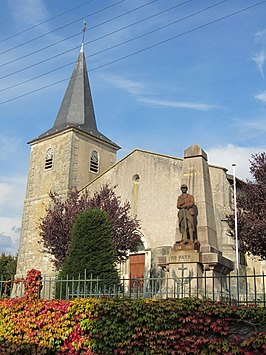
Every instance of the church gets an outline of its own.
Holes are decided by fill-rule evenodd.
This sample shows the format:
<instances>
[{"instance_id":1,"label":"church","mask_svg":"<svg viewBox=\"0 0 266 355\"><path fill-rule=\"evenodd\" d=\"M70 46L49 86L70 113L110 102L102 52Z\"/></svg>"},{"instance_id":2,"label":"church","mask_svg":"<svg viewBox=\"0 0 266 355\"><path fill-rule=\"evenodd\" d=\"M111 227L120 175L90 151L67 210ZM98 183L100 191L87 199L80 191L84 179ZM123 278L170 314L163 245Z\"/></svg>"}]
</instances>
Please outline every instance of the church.
<instances>
[{"instance_id":1,"label":"church","mask_svg":"<svg viewBox=\"0 0 266 355\"><path fill-rule=\"evenodd\" d=\"M197 273L200 264L201 271L225 275L235 271L235 240L228 235L227 215L233 210L233 178L224 167L209 165L207 154L202 148L195 144L185 149L183 157L168 156L139 149L134 150L118 162L115 153L121 148L98 130L87 71L83 44L53 127L29 142L31 148L27 187L23 213L20 243L18 257L17 276L25 275L29 269L35 268L41 271L43 275L56 275L50 256L43 252L39 228L41 218L45 216L45 211L50 202L48 194L54 190L64 198L74 187L82 192L85 188L92 194L105 184L115 188L116 195L121 196L122 202L129 201L131 205L131 212L140 222L140 234L144 245L135 255L129 255L128 261L121 266L121 275L127 277L131 275L140 277L147 273L169 270L170 262L190 265ZM181 192L180 188L183 183L188 186L188 193L194 196L197 213L195 232L199 247L188 252L182 250L177 259L168 259L174 245L178 246L181 239L178 224L176 201ZM262 264L242 255L240 259L240 269L250 273L255 265L258 273L262 271Z\"/></svg>"}]
</instances>

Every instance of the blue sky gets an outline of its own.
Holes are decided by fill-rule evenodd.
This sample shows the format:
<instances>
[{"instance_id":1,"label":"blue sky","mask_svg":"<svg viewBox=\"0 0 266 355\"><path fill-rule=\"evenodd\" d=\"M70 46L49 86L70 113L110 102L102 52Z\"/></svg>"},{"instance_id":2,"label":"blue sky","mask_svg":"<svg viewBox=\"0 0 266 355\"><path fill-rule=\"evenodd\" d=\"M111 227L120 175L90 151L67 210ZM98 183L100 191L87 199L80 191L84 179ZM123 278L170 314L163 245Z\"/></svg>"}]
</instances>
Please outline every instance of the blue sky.
<instances>
[{"instance_id":1,"label":"blue sky","mask_svg":"<svg viewBox=\"0 0 266 355\"><path fill-rule=\"evenodd\" d=\"M247 178L250 154L266 150L266 69L265 65L266 53L266 2L258 6L212 24L207 24L259 2L259 0L198 1L156 0L108 0L74 1L66 0L53 1L35 0L2 0L0 15L1 26L0 39L0 251L15 253L17 249L29 159L29 146L25 143L52 127L67 85L67 80L16 100L18 96L70 77L81 43L82 18L86 18L88 30L85 37L85 51L96 115L99 130L122 147L117 158L123 157L136 147L160 153L182 157L184 149L195 143L201 146L208 154L210 163L225 166L231 173L231 163L237 163L237 174L242 178ZM118 59L163 41L167 42L122 60ZM13 35L35 25L35 27L18 35ZM65 53L53 59L45 60L64 52ZM216 7L205 9L221 2ZM42 74L39 79L30 80ZM104 65L117 60L114 64ZM52 70L51 74L43 75Z\"/></svg>"}]
</instances>

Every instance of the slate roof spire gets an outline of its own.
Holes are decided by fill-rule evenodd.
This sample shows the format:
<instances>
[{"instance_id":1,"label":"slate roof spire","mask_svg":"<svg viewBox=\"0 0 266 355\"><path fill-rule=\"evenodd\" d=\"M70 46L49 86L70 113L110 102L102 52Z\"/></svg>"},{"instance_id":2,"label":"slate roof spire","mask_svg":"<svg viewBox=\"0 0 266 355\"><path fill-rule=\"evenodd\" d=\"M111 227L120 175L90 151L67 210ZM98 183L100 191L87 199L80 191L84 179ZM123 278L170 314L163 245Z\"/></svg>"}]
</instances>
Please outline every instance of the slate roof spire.
<instances>
[{"instance_id":1,"label":"slate roof spire","mask_svg":"<svg viewBox=\"0 0 266 355\"><path fill-rule=\"evenodd\" d=\"M79 55L70 79L53 127L49 130L37 138L44 137L71 127L76 128L99 138L120 148L108 138L98 131L93 104L89 81L84 52L84 34L85 30L83 28L83 34L82 43Z\"/></svg>"},{"instance_id":2,"label":"slate roof spire","mask_svg":"<svg viewBox=\"0 0 266 355\"><path fill-rule=\"evenodd\" d=\"M78 59L75 66L72 74L60 108L53 128L59 129L64 128L68 126L75 126L79 127L83 130L94 133L98 132L96 122L94 110L88 76L83 46L82 44Z\"/></svg>"}]
</instances>

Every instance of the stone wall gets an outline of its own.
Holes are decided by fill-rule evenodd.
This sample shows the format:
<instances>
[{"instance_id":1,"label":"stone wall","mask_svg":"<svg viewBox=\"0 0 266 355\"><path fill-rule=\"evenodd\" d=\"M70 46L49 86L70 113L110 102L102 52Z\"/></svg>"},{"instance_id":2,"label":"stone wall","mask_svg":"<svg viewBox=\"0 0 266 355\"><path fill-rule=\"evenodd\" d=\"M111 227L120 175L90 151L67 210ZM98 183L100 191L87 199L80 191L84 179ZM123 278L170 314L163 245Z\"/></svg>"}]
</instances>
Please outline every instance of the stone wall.
<instances>
[{"instance_id":1,"label":"stone wall","mask_svg":"<svg viewBox=\"0 0 266 355\"><path fill-rule=\"evenodd\" d=\"M34 140L31 144L31 153L26 196L24 204L19 251L18 258L17 275L25 275L29 269L34 268L41 270L43 274L53 275L55 271L51 262L51 256L42 252L42 244L40 241L40 232L39 227L41 218L45 216L46 212L46 208L50 202L48 195L50 191L56 191L64 198L71 189L75 187L79 189L87 183L92 180L114 163L116 158L115 148L100 140L74 129L69 129L59 133L45 138ZM90 161L90 154L93 149L98 151L100 158L100 166L98 175L89 171ZM52 168L45 169L46 152L51 147L54 154Z\"/></svg>"},{"instance_id":2,"label":"stone wall","mask_svg":"<svg viewBox=\"0 0 266 355\"><path fill-rule=\"evenodd\" d=\"M132 208L132 215L136 215L140 221L141 227L141 232L146 240L148 248L155 248L165 246L171 246L175 243L177 216L176 202L180 187L180 174L182 167L182 160L177 158L165 156L144 151L139 150L135 150L125 158L120 161L100 177L88 185L88 190L92 193L98 190L103 185L107 183L112 187L118 185L115 189L116 194L121 197L123 202L129 201Z\"/></svg>"}]
</instances>

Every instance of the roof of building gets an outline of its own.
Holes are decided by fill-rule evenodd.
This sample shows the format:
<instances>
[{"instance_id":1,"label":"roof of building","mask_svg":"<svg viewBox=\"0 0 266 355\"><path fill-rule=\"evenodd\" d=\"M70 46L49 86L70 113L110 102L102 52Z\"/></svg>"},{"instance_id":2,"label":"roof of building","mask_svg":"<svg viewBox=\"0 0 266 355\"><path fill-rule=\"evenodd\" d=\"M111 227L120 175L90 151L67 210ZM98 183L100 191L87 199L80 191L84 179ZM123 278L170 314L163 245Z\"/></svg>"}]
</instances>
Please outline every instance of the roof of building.
<instances>
[{"instance_id":1,"label":"roof of building","mask_svg":"<svg viewBox=\"0 0 266 355\"><path fill-rule=\"evenodd\" d=\"M53 127L38 137L37 139L42 138L71 127L77 128L83 131L114 145L119 149L119 147L108 138L98 131L95 116L91 92L83 47L82 44L79 56L70 79L56 119Z\"/></svg>"},{"instance_id":2,"label":"roof of building","mask_svg":"<svg viewBox=\"0 0 266 355\"><path fill-rule=\"evenodd\" d=\"M130 157L137 153L145 154L148 156L158 157L162 158L169 159L182 162L184 158L180 158L173 156L163 154L149 151L140 148L136 148L122 158L113 165L99 175L97 176L91 181L79 190L79 192L80 192L88 188L88 186L95 182L95 181L100 179L107 173L111 170L113 170L115 169Z\"/></svg>"}]
</instances>

